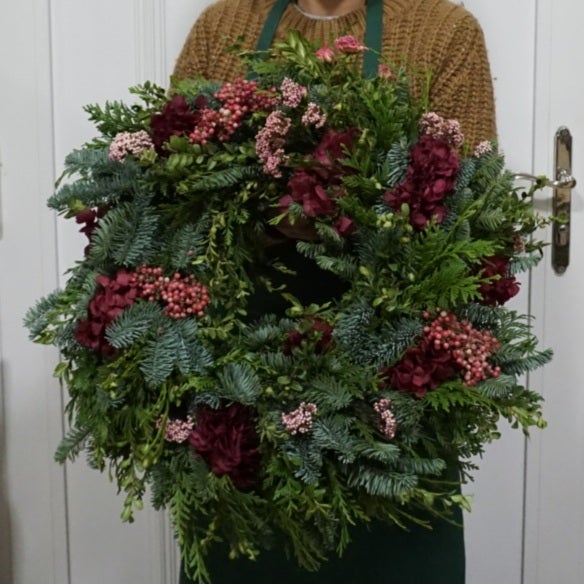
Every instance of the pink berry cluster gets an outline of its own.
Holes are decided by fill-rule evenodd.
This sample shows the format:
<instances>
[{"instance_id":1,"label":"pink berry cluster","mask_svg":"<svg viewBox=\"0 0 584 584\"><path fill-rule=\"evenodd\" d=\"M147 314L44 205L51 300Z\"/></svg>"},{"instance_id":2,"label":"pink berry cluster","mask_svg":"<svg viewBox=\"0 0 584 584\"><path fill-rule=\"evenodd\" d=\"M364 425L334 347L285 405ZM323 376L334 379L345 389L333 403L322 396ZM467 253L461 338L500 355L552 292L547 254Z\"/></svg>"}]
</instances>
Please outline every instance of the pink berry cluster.
<instances>
[{"instance_id":1,"label":"pink berry cluster","mask_svg":"<svg viewBox=\"0 0 584 584\"><path fill-rule=\"evenodd\" d=\"M175 419L169 419L166 424L165 429L165 441L172 442L181 443L186 441L189 437L194 427L194 422L191 416L187 416L187 420ZM160 428L162 424L162 419L158 419L156 423L156 428Z\"/></svg>"},{"instance_id":2,"label":"pink berry cluster","mask_svg":"<svg viewBox=\"0 0 584 584\"><path fill-rule=\"evenodd\" d=\"M422 116L419 123L419 129L422 134L429 135L436 139L445 141L454 148L459 148L464 141L464 137L461 131L460 124L457 120L453 119L446 120L435 112L429 112Z\"/></svg>"},{"instance_id":3,"label":"pink berry cluster","mask_svg":"<svg viewBox=\"0 0 584 584\"><path fill-rule=\"evenodd\" d=\"M139 157L143 152L155 148L152 140L146 131L142 130L137 132L119 132L114 138L110 146L108 155L111 160L123 162L128 155Z\"/></svg>"},{"instance_id":4,"label":"pink berry cluster","mask_svg":"<svg viewBox=\"0 0 584 584\"><path fill-rule=\"evenodd\" d=\"M500 348L500 344L490 331L481 331L474 328L472 324L464 320L459 320L456 315L442 310L437 317L428 325L424 329L425 338L433 345L433 348L437 351L450 353L454 363L462 372L465 385L474 386L481 381L490 377L497 377L501 374L498 366L493 367L487 360ZM431 318L430 313L425 313L425 318Z\"/></svg>"},{"instance_id":5,"label":"pink berry cluster","mask_svg":"<svg viewBox=\"0 0 584 584\"><path fill-rule=\"evenodd\" d=\"M288 413L289 414L282 413L281 416L282 423L288 432L293 436L299 433L304 434L308 432L312 428L313 424L312 416L317 413L318 409L316 404L309 402L301 402L298 408Z\"/></svg>"},{"instance_id":6,"label":"pink berry cluster","mask_svg":"<svg viewBox=\"0 0 584 584\"><path fill-rule=\"evenodd\" d=\"M271 111L279 101L274 89L266 90L259 90L257 82L239 78L233 83L225 83L213 96L222 104L217 110L206 108L201 110L199 119L194 129L189 136L190 141L205 144L213 137L223 142L228 141L242 124L245 117L251 113L259 111Z\"/></svg>"},{"instance_id":7,"label":"pink berry cluster","mask_svg":"<svg viewBox=\"0 0 584 584\"><path fill-rule=\"evenodd\" d=\"M139 296L151 302L161 301L166 304L165 312L167 316L178 319L193 316L202 317L209 300L207 288L192 276L183 276L177 272L171 277L164 277L162 268L158 267L141 266L133 276L133 283L136 287Z\"/></svg>"},{"instance_id":8,"label":"pink berry cluster","mask_svg":"<svg viewBox=\"0 0 584 584\"><path fill-rule=\"evenodd\" d=\"M387 398L383 398L372 405L379 416L380 420L378 426L379 430L391 441L395 436L397 428L397 423L394 415L390 408L392 404L391 400Z\"/></svg>"}]
</instances>

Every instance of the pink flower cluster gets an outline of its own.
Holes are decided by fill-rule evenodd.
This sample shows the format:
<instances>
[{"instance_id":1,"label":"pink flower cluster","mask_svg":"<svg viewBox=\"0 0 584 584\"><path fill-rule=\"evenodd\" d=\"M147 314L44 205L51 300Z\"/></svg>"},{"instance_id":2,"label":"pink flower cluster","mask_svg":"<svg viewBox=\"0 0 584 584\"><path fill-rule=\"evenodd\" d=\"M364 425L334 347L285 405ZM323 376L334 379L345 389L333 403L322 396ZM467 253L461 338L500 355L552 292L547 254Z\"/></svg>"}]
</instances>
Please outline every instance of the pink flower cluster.
<instances>
[{"instance_id":1,"label":"pink flower cluster","mask_svg":"<svg viewBox=\"0 0 584 584\"><path fill-rule=\"evenodd\" d=\"M312 428L313 424L312 416L317 413L318 409L315 403L307 402L301 402L298 408L287 414L281 413L281 419L284 426L289 433L294 436L298 433L303 434L307 433Z\"/></svg>"},{"instance_id":2,"label":"pink flower cluster","mask_svg":"<svg viewBox=\"0 0 584 584\"><path fill-rule=\"evenodd\" d=\"M334 61L335 55L334 50L329 46L325 45L317 50L315 53L317 59L323 62L330 63Z\"/></svg>"},{"instance_id":3,"label":"pink flower cluster","mask_svg":"<svg viewBox=\"0 0 584 584\"><path fill-rule=\"evenodd\" d=\"M454 148L459 148L464 141L464 137L461 131L460 124L457 120L453 119L446 120L434 112L429 112L422 116L419 123L419 129L422 134L433 136L435 139L444 141Z\"/></svg>"},{"instance_id":4,"label":"pink flower cluster","mask_svg":"<svg viewBox=\"0 0 584 584\"><path fill-rule=\"evenodd\" d=\"M346 35L337 38L334 41L335 48L339 51L346 54L352 54L364 52L368 48L360 42L354 37L351 35Z\"/></svg>"},{"instance_id":5,"label":"pink flower cluster","mask_svg":"<svg viewBox=\"0 0 584 584\"><path fill-rule=\"evenodd\" d=\"M351 35L345 35L334 40L334 46L337 51L344 54L356 54L361 53L367 50L367 47ZM335 51L331 46L324 45L318 49L315 53L316 58L322 62L331 63L336 59Z\"/></svg>"},{"instance_id":6,"label":"pink flower cluster","mask_svg":"<svg viewBox=\"0 0 584 584\"><path fill-rule=\"evenodd\" d=\"M116 135L110 145L108 157L112 160L123 162L128 155L139 157L143 152L155 148L152 140L146 131L141 130L137 132L121 132Z\"/></svg>"},{"instance_id":7,"label":"pink flower cluster","mask_svg":"<svg viewBox=\"0 0 584 584\"><path fill-rule=\"evenodd\" d=\"M388 80L395 80L396 76L394 72L390 69L390 67L385 64L380 64L378 67L378 77Z\"/></svg>"},{"instance_id":8,"label":"pink flower cluster","mask_svg":"<svg viewBox=\"0 0 584 584\"><path fill-rule=\"evenodd\" d=\"M397 428L397 423L394 415L390 408L392 404L391 399L384 398L374 403L373 407L379 416L380 420L378 426L379 430L385 435L387 439L392 440L395 436Z\"/></svg>"},{"instance_id":9,"label":"pink flower cluster","mask_svg":"<svg viewBox=\"0 0 584 584\"><path fill-rule=\"evenodd\" d=\"M301 121L306 127L312 125L319 129L324 126L327 120L327 115L320 108L316 103L310 102L307 106L306 110L302 116Z\"/></svg>"},{"instance_id":10,"label":"pink flower cluster","mask_svg":"<svg viewBox=\"0 0 584 584\"><path fill-rule=\"evenodd\" d=\"M285 139L291 125L291 120L280 111L275 111L270 113L263 128L256 134L256 152L266 174L267 174L279 179L282 175L280 165L285 161L285 155L284 151Z\"/></svg>"},{"instance_id":11,"label":"pink flower cluster","mask_svg":"<svg viewBox=\"0 0 584 584\"><path fill-rule=\"evenodd\" d=\"M225 83L213 96L221 103L221 107L217 110L206 108L199 110L199 117L195 126L189 135L189 141L206 144L210 138L214 137L223 142L228 141L241 126L246 116L254 112L271 110L278 102L278 98L274 89L267 91L259 91L257 82L239 78L233 83Z\"/></svg>"},{"instance_id":12,"label":"pink flower cluster","mask_svg":"<svg viewBox=\"0 0 584 584\"><path fill-rule=\"evenodd\" d=\"M287 107L292 108L297 108L301 103L303 99L307 94L308 91L306 87L301 85L286 77L282 82L280 88L282 99L282 104Z\"/></svg>"},{"instance_id":13,"label":"pink flower cluster","mask_svg":"<svg viewBox=\"0 0 584 584\"><path fill-rule=\"evenodd\" d=\"M132 283L136 288L139 296L151 302L161 301L166 304L165 314L171 318L185 318L193 316L202 317L209 300L207 288L192 276L181 276L178 272L171 277L164 277L161 267L142 266L132 276Z\"/></svg>"},{"instance_id":14,"label":"pink flower cluster","mask_svg":"<svg viewBox=\"0 0 584 584\"><path fill-rule=\"evenodd\" d=\"M460 321L455 314L442 311L429 325L424 328L424 334L433 347L437 351L450 353L455 365L461 370L465 384L469 386L474 386L479 382L490 377L498 377L500 373L500 367L491 365L487 360L500 348L500 344L490 331L481 331L474 328L472 324L464 320ZM428 313L426 318L431 318Z\"/></svg>"},{"instance_id":15,"label":"pink flower cluster","mask_svg":"<svg viewBox=\"0 0 584 584\"><path fill-rule=\"evenodd\" d=\"M480 142L475 148L474 153L474 157L479 158L484 155L493 151L493 147L490 141L486 140Z\"/></svg>"},{"instance_id":16,"label":"pink flower cluster","mask_svg":"<svg viewBox=\"0 0 584 584\"><path fill-rule=\"evenodd\" d=\"M187 416L187 420L175 419L169 419L166 424L165 429L165 440L169 442L183 443L189 438L194 426L194 422L191 416ZM162 418L156 421L156 428L160 428L162 424Z\"/></svg>"}]
</instances>

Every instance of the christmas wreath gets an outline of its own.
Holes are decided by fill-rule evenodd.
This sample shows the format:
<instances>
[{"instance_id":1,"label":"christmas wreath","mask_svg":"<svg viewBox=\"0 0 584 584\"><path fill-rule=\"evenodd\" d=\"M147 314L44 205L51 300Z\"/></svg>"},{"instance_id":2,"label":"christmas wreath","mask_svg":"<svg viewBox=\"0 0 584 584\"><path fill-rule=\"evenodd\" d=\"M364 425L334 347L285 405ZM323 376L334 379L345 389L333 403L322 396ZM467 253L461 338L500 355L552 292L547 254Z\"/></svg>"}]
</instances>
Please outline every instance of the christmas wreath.
<instances>
[{"instance_id":1,"label":"christmas wreath","mask_svg":"<svg viewBox=\"0 0 584 584\"><path fill-rule=\"evenodd\" d=\"M363 79L359 67L365 47L349 36L319 49L294 33L267 53L243 55L253 76L220 85L202 79L178 82L170 94L149 82L131 90L137 100L86 107L100 135L67 157L65 173L48 206L80 224L89 241L84 255L70 271L66 286L41 299L25 318L33 340L58 346L62 358L55 371L68 390L69 430L55 454L61 463L85 451L92 467L109 470L126 497L122 517L129 521L149 486L155 508L168 508L188 571L200 582L209 582L204 553L218 540L227 541L233 553L253 557L274 537L307 569L316 569L330 551L343 553L354 523L376 519L403 526L469 503L444 473L447 467L457 467L463 481L475 468L470 460L497 436L501 418L524 430L543 425L540 396L521 385L522 374L549 361L550 351L538 349L527 318L503 305L520 290L514 274L537 265L544 245L532 236L545 221L532 211L533 190L518 190L494 144L485 141L472 150L465 143L459 123L430 112L425 99L413 100L404 68L383 62L375 78ZM282 238L291 243L295 256L338 283L327 302L304 302L291 291L297 268L278 252ZM272 313L257 303L262 293L280 298L287 310Z\"/></svg>"}]
</instances>

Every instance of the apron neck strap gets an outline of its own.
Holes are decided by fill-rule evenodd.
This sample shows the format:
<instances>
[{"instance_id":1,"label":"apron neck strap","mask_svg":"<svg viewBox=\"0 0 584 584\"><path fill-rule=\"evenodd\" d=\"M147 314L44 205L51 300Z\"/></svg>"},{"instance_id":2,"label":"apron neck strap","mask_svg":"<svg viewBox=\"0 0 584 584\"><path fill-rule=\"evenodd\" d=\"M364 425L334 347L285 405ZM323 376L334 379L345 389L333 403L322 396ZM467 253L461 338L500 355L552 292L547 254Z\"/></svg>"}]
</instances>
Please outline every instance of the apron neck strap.
<instances>
[{"instance_id":1,"label":"apron neck strap","mask_svg":"<svg viewBox=\"0 0 584 584\"><path fill-rule=\"evenodd\" d=\"M366 5L366 27L364 39L364 44L371 50L365 51L363 62L363 75L367 78L375 77L377 72L379 57L382 47L383 25L383 0L367 0ZM276 0L272 8L269 13L263 28L259 36L256 48L259 51L265 51L269 49L272 44L275 34L283 14L291 0Z\"/></svg>"}]
</instances>

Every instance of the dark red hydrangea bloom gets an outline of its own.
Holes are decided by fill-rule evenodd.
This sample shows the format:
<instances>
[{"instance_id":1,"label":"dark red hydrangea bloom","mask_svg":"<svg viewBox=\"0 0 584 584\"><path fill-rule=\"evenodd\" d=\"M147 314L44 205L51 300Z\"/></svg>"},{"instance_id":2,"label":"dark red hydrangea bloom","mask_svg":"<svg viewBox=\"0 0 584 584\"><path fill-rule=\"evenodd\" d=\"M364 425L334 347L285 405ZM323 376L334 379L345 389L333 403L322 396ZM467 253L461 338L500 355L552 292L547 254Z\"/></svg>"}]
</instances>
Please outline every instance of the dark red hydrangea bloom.
<instances>
[{"instance_id":1,"label":"dark red hydrangea bloom","mask_svg":"<svg viewBox=\"0 0 584 584\"><path fill-rule=\"evenodd\" d=\"M259 438L255 426L254 413L252 409L239 403L234 403L217 409L204 405L197 410L195 425L188 439L190 444L196 452L209 466L212 472L219 476L228 475L235 486L241 490L251 489L257 482L260 468Z\"/></svg>"},{"instance_id":2,"label":"dark red hydrangea bloom","mask_svg":"<svg viewBox=\"0 0 584 584\"><path fill-rule=\"evenodd\" d=\"M313 341L317 339L315 346L315 352L318 354L324 353L330 349L334 341L333 336L333 327L323 320L319 318L312 318L305 322L305 327L309 321L311 325L303 332L296 330L291 330L285 342L284 349L284 353L288 355L291 354L293 348L298 347L305 341Z\"/></svg>"},{"instance_id":3,"label":"dark red hydrangea bloom","mask_svg":"<svg viewBox=\"0 0 584 584\"><path fill-rule=\"evenodd\" d=\"M506 258L492 256L484 259L479 269L481 276L487 278L495 276L499 276L499 278L493 280L482 284L479 288L479 292L482 296L480 303L489 306L495 306L502 305L520 292L520 287L514 276L508 276L509 260Z\"/></svg>"},{"instance_id":4,"label":"dark red hydrangea bloom","mask_svg":"<svg viewBox=\"0 0 584 584\"><path fill-rule=\"evenodd\" d=\"M207 100L203 97L198 98L195 104L196 112L191 111L185 99L182 95L175 95L170 101L165 104L160 114L156 114L152 116L150 122L152 133L152 139L156 152L161 155L169 155L163 145L174 135L179 136L188 135L193 131L200 118L200 114L198 110L206 106Z\"/></svg>"},{"instance_id":5,"label":"dark red hydrangea bloom","mask_svg":"<svg viewBox=\"0 0 584 584\"><path fill-rule=\"evenodd\" d=\"M137 295L137 290L132 281L133 275L122 269L118 271L114 279L104 275L97 276L96 281L101 287L89 304L88 309L88 318L79 322L74 333L75 338L79 343L96 351L105 356L113 354L115 350L107 341L105 336L107 327L122 313L125 308L135 302Z\"/></svg>"},{"instance_id":6,"label":"dark red hydrangea bloom","mask_svg":"<svg viewBox=\"0 0 584 584\"><path fill-rule=\"evenodd\" d=\"M431 343L425 340L419 345L408 349L401 359L395 366L383 370L382 374L385 382L399 392L411 393L420 398L424 397L427 392L435 389L442 383L457 376L457 371L454 360L449 352L434 349Z\"/></svg>"},{"instance_id":7,"label":"dark red hydrangea bloom","mask_svg":"<svg viewBox=\"0 0 584 584\"><path fill-rule=\"evenodd\" d=\"M329 129L323 136L319 144L316 148L313 154L314 159L325 166L339 165L339 161L347 157L347 152L351 151L352 142L358 131L355 127L343 132L339 132L335 130Z\"/></svg>"},{"instance_id":8,"label":"dark red hydrangea bloom","mask_svg":"<svg viewBox=\"0 0 584 584\"><path fill-rule=\"evenodd\" d=\"M287 209L293 201L302 205L303 212L307 217L327 216L334 215L336 211L336 206L332 197L327 193L327 189L330 185L329 181L319 173L312 170L304 169L298 169L288 182L289 193L280 199L279 203L283 208Z\"/></svg>"},{"instance_id":9,"label":"dark red hydrangea bloom","mask_svg":"<svg viewBox=\"0 0 584 584\"><path fill-rule=\"evenodd\" d=\"M409 205L411 226L422 231L433 218L439 224L447 213L442 201L454 188L460 163L458 155L445 141L437 139L429 135L423 135L411 151L411 160L407 172L407 176L404 181L385 193L385 201L392 208L399 211L404 203Z\"/></svg>"},{"instance_id":10,"label":"dark red hydrangea bloom","mask_svg":"<svg viewBox=\"0 0 584 584\"><path fill-rule=\"evenodd\" d=\"M85 224L79 231L80 233L84 233L90 241L94 232L98 225L100 219L107 213L105 208L100 207L96 209L87 208L75 215L75 219L78 224ZM89 252L90 245L87 245L84 250L85 256Z\"/></svg>"},{"instance_id":11,"label":"dark red hydrangea bloom","mask_svg":"<svg viewBox=\"0 0 584 584\"><path fill-rule=\"evenodd\" d=\"M304 214L309 217L326 216L334 216L337 210L335 200L345 194L340 187L342 176L355 172L344 166L340 161L346 157L346 151L350 150L353 139L357 132L356 128L342 132L329 130L325 133L321 141L312 154L313 158L320 165L315 167L297 169L292 177L288 182L288 192L279 202L283 210L287 209L293 201L302 205Z\"/></svg>"}]
</instances>

